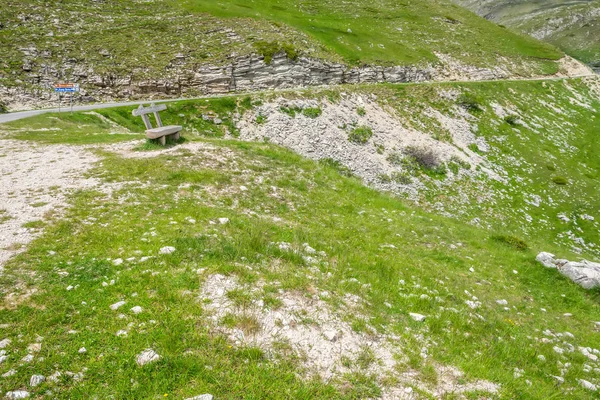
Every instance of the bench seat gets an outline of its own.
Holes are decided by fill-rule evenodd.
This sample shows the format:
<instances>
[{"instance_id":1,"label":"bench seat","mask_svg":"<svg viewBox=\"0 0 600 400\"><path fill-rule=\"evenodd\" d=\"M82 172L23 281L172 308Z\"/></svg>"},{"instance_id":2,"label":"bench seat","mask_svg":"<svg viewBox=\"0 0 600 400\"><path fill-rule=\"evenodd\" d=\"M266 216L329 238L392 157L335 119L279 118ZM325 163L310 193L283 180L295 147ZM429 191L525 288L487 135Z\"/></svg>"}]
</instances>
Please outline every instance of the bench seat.
<instances>
[{"instance_id":1,"label":"bench seat","mask_svg":"<svg viewBox=\"0 0 600 400\"><path fill-rule=\"evenodd\" d=\"M157 139L166 136L178 133L182 130L182 126L173 125L171 126L167 126L159 127L147 130L146 131L146 136L150 139Z\"/></svg>"}]
</instances>

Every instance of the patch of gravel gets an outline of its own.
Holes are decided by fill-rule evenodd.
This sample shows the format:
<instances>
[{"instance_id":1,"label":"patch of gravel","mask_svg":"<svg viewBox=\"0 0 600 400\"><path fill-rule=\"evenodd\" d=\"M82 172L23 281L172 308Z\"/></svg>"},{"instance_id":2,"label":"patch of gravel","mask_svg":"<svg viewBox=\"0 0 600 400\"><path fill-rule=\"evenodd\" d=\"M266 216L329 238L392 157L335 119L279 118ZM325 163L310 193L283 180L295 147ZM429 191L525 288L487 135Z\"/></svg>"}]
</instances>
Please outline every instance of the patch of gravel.
<instances>
[{"instance_id":1,"label":"patch of gravel","mask_svg":"<svg viewBox=\"0 0 600 400\"><path fill-rule=\"evenodd\" d=\"M430 117L435 119L450 135L454 144L434 139L424 126L423 131L408 127L393 109L381 106L374 96L352 94L343 96L338 103L322 102L314 100L288 100L280 98L258 107L254 113L247 113L238 124L241 139L255 141L266 140L287 147L313 160L332 159L347 167L354 174L362 178L366 184L384 190L399 192L415 193L424 186L417 179L403 180L382 180L382 176L392 176L406 172L397 159L405 156L404 151L408 148L430 149L439 162L444 163L454 159L467 163L473 167L483 162L482 157L470 150L468 146L475 143L482 151L488 147L482 138L477 138L470 123L461 117L454 119L442 115L433 109L429 110ZM322 109L322 115L316 118L310 118L299 113L293 118L281 111L282 107L297 107L301 108L318 107ZM365 144L352 143L349 139L349 133L356 127L364 127L371 128L373 135ZM475 168L460 170L459 175L474 174ZM260 115L267 118L264 123L257 123L256 118Z\"/></svg>"},{"instance_id":2,"label":"patch of gravel","mask_svg":"<svg viewBox=\"0 0 600 400\"><path fill-rule=\"evenodd\" d=\"M0 272L8 259L23 249L22 245L30 243L42 230L23 227L26 223L45 219L46 214L52 212L60 212L66 204L70 194L73 190L99 188L101 183L96 179L83 176L98 159L95 155L82 147L62 145L40 145L25 141L2 140L0 151Z\"/></svg>"},{"instance_id":3,"label":"patch of gravel","mask_svg":"<svg viewBox=\"0 0 600 400\"><path fill-rule=\"evenodd\" d=\"M247 287L240 285L235 277L216 274L207 277L202 289L201 298L210 314L214 330L225 335L237 346L252 346L261 348L266 354L297 357L305 369L305 377L309 378L315 374L326 381L339 382L347 373L358 372L374 375L382 386L387 377L396 377L400 383L392 387L383 387L383 399L414 399L411 385L437 396L447 393L460 393L476 391L495 393L500 387L490 382L459 383L464 378L462 373L453 367L438 366L437 371L440 378L435 386L418 381L419 374L413 371L398 373L396 367L397 361L405 359L397 345L401 338L388 334L355 332L342 315L320 299L308 297L300 293L280 291L277 297L282 305L276 308L265 308L260 299L242 308L235 305L227 293L239 290L254 293L261 291L262 283ZM251 319L259 328L245 331L237 327L222 326L223 318L231 315ZM366 353L372 360L367 367L360 360ZM346 304L346 313L356 307L356 302L351 301Z\"/></svg>"}]
</instances>

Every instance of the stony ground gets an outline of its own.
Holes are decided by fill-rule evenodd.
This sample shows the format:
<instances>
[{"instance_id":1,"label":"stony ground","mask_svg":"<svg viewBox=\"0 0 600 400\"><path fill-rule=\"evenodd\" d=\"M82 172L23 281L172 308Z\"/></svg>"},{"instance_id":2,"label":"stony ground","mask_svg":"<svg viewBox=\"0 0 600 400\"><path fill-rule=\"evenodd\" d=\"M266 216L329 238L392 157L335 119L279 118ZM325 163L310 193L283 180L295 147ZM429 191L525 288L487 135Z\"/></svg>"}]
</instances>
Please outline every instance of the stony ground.
<instances>
[{"instance_id":1,"label":"stony ground","mask_svg":"<svg viewBox=\"0 0 600 400\"><path fill-rule=\"evenodd\" d=\"M597 292L584 290L534 261L540 249L561 255L573 254L573 238L555 239L568 229L585 240L580 254L594 259L597 227L593 200L596 158L585 151L597 114L592 85L576 80L566 82L457 85L366 87L313 94L265 94L256 98L219 99L170 105L165 122L177 117L185 127L188 141L163 149L136 139L124 128L115 134L114 124L135 128L129 109L102 112L112 123L91 115L33 120L32 127L53 122L63 135L35 129L28 133L23 123L3 127L1 165L12 165L32 180L28 185L8 174L6 183L43 194L53 185L53 200L5 193L15 211L44 200L57 215L44 212L21 252L6 262L0 281L0 373L0 391L9 397L84 398L191 398L207 392L218 398L383 398L387 399L464 398L595 398L600 382ZM481 208L487 199L472 195L483 187L492 192L500 218L480 214L480 223L473 223L469 208ZM429 169L416 166L407 151L412 147L434 149L438 165ZM363 183L387 190L404 187L413 200L408 202L365 187ZM534 222L511 222L512 211L526 207ZM536 148L544 148L543 176L535 167ZM575 195L587 199L572 210L562 209ZM569 185L549 184L559 174L569 177ZM522 184L532 193L512 201ZM5 226L18 232L31 221ZM427 202L436 189L448 196ZM409 173L395 181L381 180L396 173ZM520 182L521 173L544 182ZM543 203L551 197L558 207L548 210ZM306 155L307 159L281 147L279 143ZM515 126L504 118L518 115ZM81 144L56 144L57 139ZM550 158L555 172L545 167Z\"/></svg>"}]
</instances>

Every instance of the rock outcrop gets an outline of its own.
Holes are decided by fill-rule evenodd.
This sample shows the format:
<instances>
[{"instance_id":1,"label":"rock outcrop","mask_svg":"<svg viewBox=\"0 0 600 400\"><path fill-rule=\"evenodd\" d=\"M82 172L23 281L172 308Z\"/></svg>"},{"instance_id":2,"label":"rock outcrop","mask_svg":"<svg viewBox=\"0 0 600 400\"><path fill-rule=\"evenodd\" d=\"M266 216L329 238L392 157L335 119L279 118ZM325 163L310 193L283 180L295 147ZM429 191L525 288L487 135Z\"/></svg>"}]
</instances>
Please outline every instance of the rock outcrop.
<instances>
[{"instance_id":1,"label":"rock outcrop","mask_svg":"<svg viewBox=\"0 0 600 400\"><path fill-rule=\"evenodd\" d=\"M77 102L103 101L155 97L187 97L243 91L290 88L339 84L374 83L386 82L391 83L414 82L432 80L436 72L432 67L420 68L409 66L394 66L390 67L372 66L350 67L343 64L333 63L305 57L294 60L289 59L283 52L273 56L269 63L265 62L264 57L256 54L233 58L229 63L220 66L210 65L174 65L165 71L164 75L157 79L137 78L134 71L128 76L107 76L96 73L92 66L76 65L61 68L47 67L37 71L31 71L29 82L19 87L7 88L0 87L0 101L4 100L10 109L15 110L32 107L56 105L59 96L53 92L53 83L62 80L67 80L79 83L82 89L73 99ZM27 49L27 54L36 54L34 49Z\"/></svg>"},{"instance_id":2,"label":"rock outcrop","mask_svg":"<svg viewBox=\"0 0 600 400\"><path fill-rule=\"evenodd\" d=\"M536 258L536 260L546 267L549 268L556 268L560 273L579 285L586 289L592 289L600 286L600 263L592 262L585 260L578 262L569 261L564 259L556 259L552 253L542 252Z\"/></svg>"}]
</instances>

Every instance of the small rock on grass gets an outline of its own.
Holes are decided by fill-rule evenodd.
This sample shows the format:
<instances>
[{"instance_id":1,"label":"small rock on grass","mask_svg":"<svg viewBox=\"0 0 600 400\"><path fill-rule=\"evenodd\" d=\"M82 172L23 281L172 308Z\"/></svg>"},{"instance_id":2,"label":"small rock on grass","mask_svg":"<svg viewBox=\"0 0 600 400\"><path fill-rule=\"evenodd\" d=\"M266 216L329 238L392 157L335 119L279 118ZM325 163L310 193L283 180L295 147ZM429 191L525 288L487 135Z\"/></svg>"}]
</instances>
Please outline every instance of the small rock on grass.
<instances>
[{"instance_id":1,"label":"small rock on grass","mask_svg":"<svg viewBox=\"0 0 600 400\"><path fill-rule=\"evenodd\" d=\"M87 349L84 347L83 347L79 349L78 352L79 354L83 354L87 352Z\"/></svg>"},{"instance_id":2,"label":"small rock on grass","mask_svg":"<svg viewBox=\"0 0 600 400\"><path fill-rule=\"evenodd\" d=\"M41 375L32 375L30 379L30 383L29 383L31 387L35 387L45 381L45 376Z\"/></svg>"},{"instance_id":3,"label":"small rock on grass","mask_svg":"<svg viewBox=\"0 0 600 400\"><path fill-rule=\"evenodd\" d=\"M22 390L18 390L16 391L10 391L6 393L5 398L11 400L24 399L29 397L29 392Z\"/></svg>"},{"instance_id":4,"label":"small rock on grass","mask_svg":"<svg viewBox=\"0 0 600 400\"><path fill-rule=\"evenodd\" d=\"M414 320L418 322L423 322L426 318L427 317L421 314L415 313L409 313L410 317Z\"/></svg>"},{"instance_id":5,"label":"small rock on grass","mask_svg":"<svg viewBox=\"0 0 600 400\"><path fill-rule=\"evenodd\" d=\"M143 311L142 307L138 306L135 306L130 309L130 310L132 313L137 314L141 313Z\"/></svg>"},{"instance_id":6,"label":"small rock on grass","mask_svg":"<svg viewBox=\"0 0 600 400\"><path fill-rule=\"evenodd\" d=\"M229 222L229 218L219 218L218 220L220 224L227 224Z\"/></svg>"},{"instance_id":7,"label":"small rock on grass","mask_svg":"<svg viewBox=\"0 0 600 400\"><path fill-rule=\"evenodd\" d=\"M201 395L185 399L186 400L213 400L213 396L210 394L203 394Z\"/></svg>"},{"instance_id":8,"label":"small rock on grass","mask_svg":"<svg viewBox=\"0 0 600 400\"><path fill-rule=\"evenodd\" d=\"M4 378L9 377L14 375L18 372L14 369L12 369L1 375Z\"/></svg>"},{"instance_id":9,"label":"small rock on grass","mask_svg":"<svg viewBox=\"0 0 600 400\"><path fill-rule=\"evenodd\" d=\"M141 353L137 356L136 361L139 366L143 366L150 363L157 361L160 357L153 349L146 349Z\"/></svg>"},{"instance_id":10,"label":"small rock on grass","mask_svg":"<svg viewBox=\"0 0 600 400\"><path fill-rule=\"evenodd\" d=\"M586 380L580 379L579 382L583 388L593 391L597 391L598 390L597 386L590 382Z\"/></svg>"},{"instance_id":11,"label":"small rock on grass","mask_svg":"<svg viewBox=\"0 0 600 400\"><path fill-rule=\"evenodd\" d=\"M0 341L0 349L1 349L5 348L10 345L11 341L11 340L7 338Z\"/></svg>"},{"instance_id":12,"label":"small rock on grass","mask_svg":"<svg viewBox=\"0 0 600 400\"><path fill-rule=\"evenodd\" d=\"M176 248L171 246L164 246L166 247L162 247L159 251L159 254L171 254L175 252L176 250Z\"/></svg>"},{"instance_id":13,"label":"small rock on grass","mask_svg":"<svg viewBox=\"0 0 600 400\"><path fill-rule=\"evenodd\" d=\"M116 310L125 304L127 303L124 301L120 301L118 302L113 304L109 307L113 310Z\"/></svg>"},{"instance_id":14,"label":"small rock on grass","mask_svg":"<svg viewBox=\"0 0 600 400\"><path fill-rule=\"evenodd\" d=\"M499 305L508 305L508 302L506 300L502 299L500 300L496 300L496 303Z\"/></svg>"}]
</instances>

